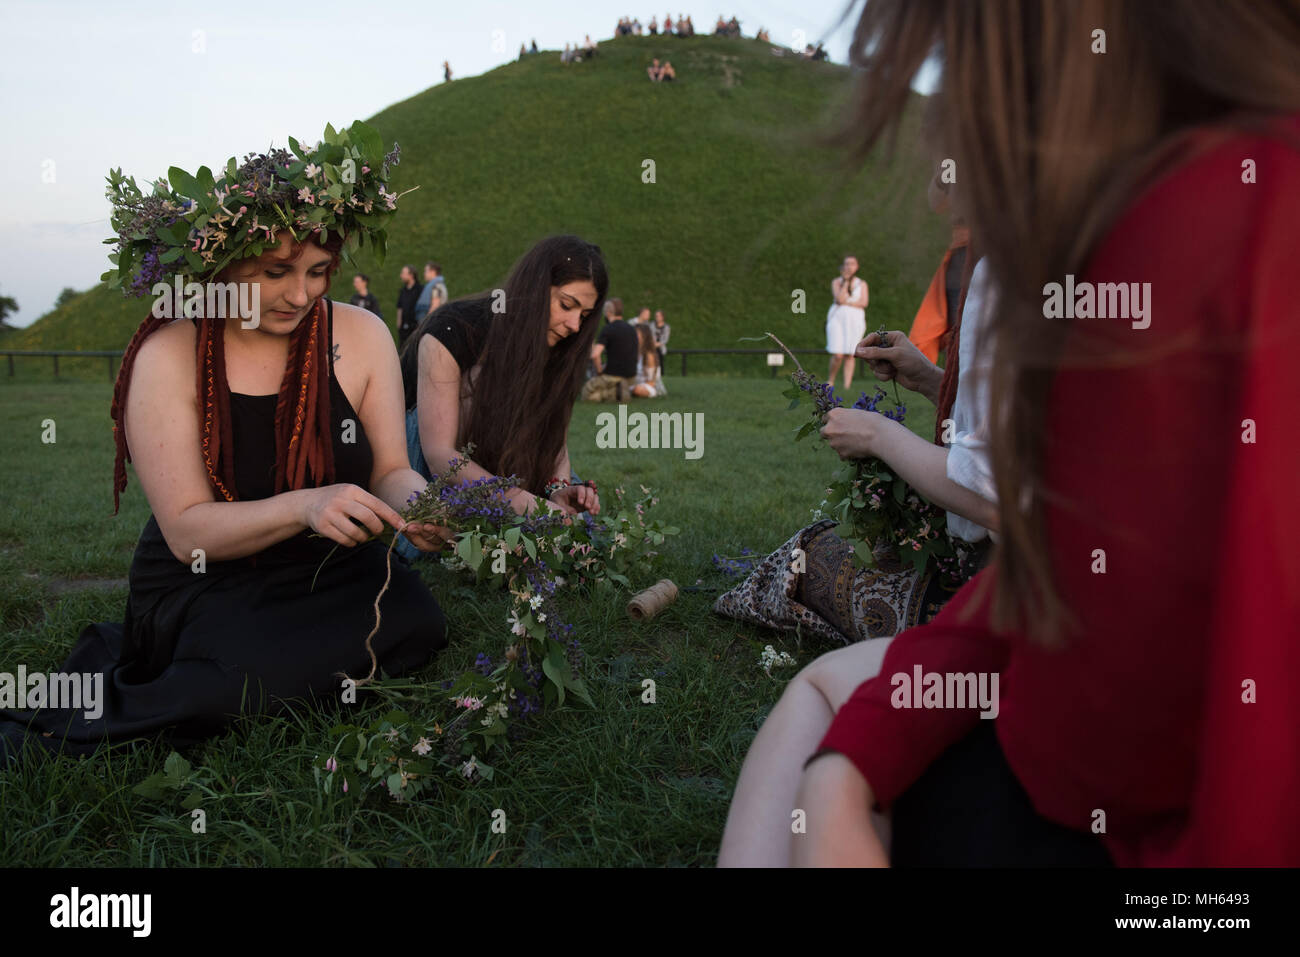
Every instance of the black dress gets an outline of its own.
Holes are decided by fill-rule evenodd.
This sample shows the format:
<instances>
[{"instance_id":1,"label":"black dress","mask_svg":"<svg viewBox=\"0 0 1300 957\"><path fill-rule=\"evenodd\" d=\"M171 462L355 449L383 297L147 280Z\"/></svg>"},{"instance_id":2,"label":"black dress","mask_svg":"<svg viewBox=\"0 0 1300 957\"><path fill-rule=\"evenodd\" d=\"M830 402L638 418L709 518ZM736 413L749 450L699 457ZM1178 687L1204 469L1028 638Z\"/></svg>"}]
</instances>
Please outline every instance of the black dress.
<instances>
[{"instance_id":1,"label":"black dress","mask_svg":"<svg viewBox=\"0 0 1300 957\"><path fill-rule=\"evenodd\" d=\"M348 549L305 531L245 559L209 562L201 574L172 554L152 515L140 538L131 564L125 622L87 626L60 673L103 673L103 715L87 721L82 710L0 711L0 763L21 753L24 738L69 754L89 754L101 744L166 734L180 747L220 733L235 714L275 713L283 700L341 693L340 672L359 678L371 670L364 642L373 624L373 602L384 582L386 545L377 540ZM394 675L420 667L447 643L445 619L438 603L406 561L393 552L391 585L381 601L382 625L372 644L383 672ZM236 485L241 501L274 495L276 395L252 396L231 393ZM330 368L331 412L336 482L368 487L374 456L359 418ZM355 442L343 442L345 419L355 422Z\"/></svg>"}]
</instances>

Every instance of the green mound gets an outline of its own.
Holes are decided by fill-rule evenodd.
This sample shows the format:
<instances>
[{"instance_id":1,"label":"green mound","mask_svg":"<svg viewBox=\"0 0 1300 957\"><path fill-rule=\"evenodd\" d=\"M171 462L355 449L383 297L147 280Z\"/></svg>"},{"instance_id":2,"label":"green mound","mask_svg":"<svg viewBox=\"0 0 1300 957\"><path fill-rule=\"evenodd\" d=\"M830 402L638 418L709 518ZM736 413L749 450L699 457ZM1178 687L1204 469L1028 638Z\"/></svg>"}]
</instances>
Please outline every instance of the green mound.
<instances>
[{"instance_id":1,"label":"green mound","mask_svg":"<svg viewBox=\"0 0 1300 957\"><path fill-rule=\"evenodd\" d=\"M631 312L643 305L666 310L676 348L758 347L739 339L773 331L794 348L821 348L830 284L843 254L855 253L870 287L869 324L907 328L946 243L946 225L924 208L928 163L906 130L892 159L874 158L853 178L839 177L834 157L814 140L847 90L847 68L774 55L772 46L749 39L636 37L602 43L594 61L564 66L557 53L542 53L476 77L435 86L366 120L403 149L394 188L420 187L402 199L390 232L386 264L362 259L387 320L393 320L400 265L435 259L443 264L453 296L494 288L529 244L550 233L574 232L602 246L610 269L612 290ZM111 349L124 347L149 305L98 286L4 339L6 349ZM644 70L654 56L671 59L680 77L676 83L650 84ZM352 294L350 270L339 274L331 294L345 300ZM806 312L792 311L796 289L806 290ZM231 152L244 153L251 145L231 143Z\"/></svg>"}]
</instances>

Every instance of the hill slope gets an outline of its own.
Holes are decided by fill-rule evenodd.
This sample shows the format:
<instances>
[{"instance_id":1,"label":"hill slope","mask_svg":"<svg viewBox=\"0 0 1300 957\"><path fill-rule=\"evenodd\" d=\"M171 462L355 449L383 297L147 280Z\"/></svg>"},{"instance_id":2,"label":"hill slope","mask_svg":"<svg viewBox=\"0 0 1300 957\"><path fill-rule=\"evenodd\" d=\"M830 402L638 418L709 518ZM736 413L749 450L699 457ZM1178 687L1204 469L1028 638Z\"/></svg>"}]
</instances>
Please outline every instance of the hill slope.
<instances>
[{"instance_id":1,"label":"hill slope","mask_svg":"<svg viewBox=\"0 0 1300 957\"><path fill-rule=\"evenodd\" d=\"M636 37L607 41L593 61L564 67L555 53L540 54L477 77L435 86L367 120L403 150L395 188L421 187L405 197L391 230L386 265L362 260L387 319L392 320L401 264L441 260L454 297L496 286L531 243L552 232L575 232L603 247L613 288L631 311L643 305L666 310L675 347L756 347L737 338L774 331L793 347L821 348L830 283L845 252L856 253L870 287L869 323L907 329L947 239L945 223L924 209L928 165L904 135L898 154L889 165L875 159L849 182L835 180L827 153L811 145L810 135L848 84L846 68L774 56L770 46L750 39ZM6 339L7 348L111 349L123 347L147 307L99 286ZM676 84L650 84L643 70L653 56L672 58L680 79ZM342 300L351 295L351 272L342 272L331 293ZM791 312L792 291L807 290L807 313ZM654 160L655 183L643 183L644 160Z\"/></svg>"}]
</instances>

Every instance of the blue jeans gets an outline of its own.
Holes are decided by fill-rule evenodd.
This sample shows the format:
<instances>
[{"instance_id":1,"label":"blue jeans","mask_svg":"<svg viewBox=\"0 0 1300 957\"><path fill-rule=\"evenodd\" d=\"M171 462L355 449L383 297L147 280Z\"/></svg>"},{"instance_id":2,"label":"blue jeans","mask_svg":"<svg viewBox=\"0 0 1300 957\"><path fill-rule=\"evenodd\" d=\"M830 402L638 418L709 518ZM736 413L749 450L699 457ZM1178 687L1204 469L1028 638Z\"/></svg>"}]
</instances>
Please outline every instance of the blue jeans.
<instances>
[{"instance_id":1,"label":"blue jeans","mask_svg":"<svg viewBox=\"0 0 1300 957\"><path fill-rule=\"evenodd\" d=\"M427 480L433 477L425 459L420 442L417 411L413 408L406 412L406 431L408 459L409 466ZM413 561L422 557L424 553L417 549L405 536L398 534L395 550L409 561Z\"/></svg>"}]
</instances>

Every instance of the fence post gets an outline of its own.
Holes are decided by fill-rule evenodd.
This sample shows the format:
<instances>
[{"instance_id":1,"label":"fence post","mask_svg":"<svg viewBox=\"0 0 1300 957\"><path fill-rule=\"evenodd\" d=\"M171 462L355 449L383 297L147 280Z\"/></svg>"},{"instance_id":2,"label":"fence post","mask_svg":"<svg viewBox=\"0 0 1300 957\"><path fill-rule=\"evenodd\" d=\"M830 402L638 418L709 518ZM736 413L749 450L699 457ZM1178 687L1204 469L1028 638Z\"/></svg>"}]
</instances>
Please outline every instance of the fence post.
<instances>
[{"instance_id":1,"label":"fence post","mask_svg":"<svg viewBox=\"0 0 1300 957\"><path fill-rule=\"evenodd\" d=\"M59 357L56 353L53 357L54 370L54 374L55 378L58 378L59 372Z\"/></svg>"},{"instance_id":2,"label":"fence post","mask_svg":"<svg viewBox=\"0 0 1300 957\"><path fill-rule=\"evenodd\" d=\"M14 357L11 353L8 357L8 362L9 376L12 377L15 375L15 370Z\"/></svg>"},{"instance_id":3,"label":"fence post","mask_svg":"<svg viewBox=\"0 0 1300 957\"><path fill-rule=\"evenodd\" d=\"M110 383L113 383L114 379L114 356L108 356L108 370Z\"/></svg>"},{"instance_id":4,"label":"fence post","mask_svg":"<svg viewBox=\"0 0 1300 957\"><path fill-rule=\"evenodd\" d=\"M685 377L687 373L687 352L681 352L681 373L682 377Z\"/></svg>"}]
</instances>

